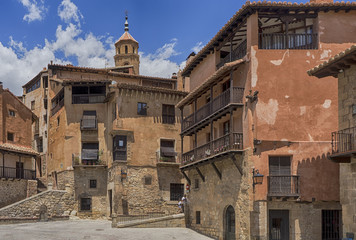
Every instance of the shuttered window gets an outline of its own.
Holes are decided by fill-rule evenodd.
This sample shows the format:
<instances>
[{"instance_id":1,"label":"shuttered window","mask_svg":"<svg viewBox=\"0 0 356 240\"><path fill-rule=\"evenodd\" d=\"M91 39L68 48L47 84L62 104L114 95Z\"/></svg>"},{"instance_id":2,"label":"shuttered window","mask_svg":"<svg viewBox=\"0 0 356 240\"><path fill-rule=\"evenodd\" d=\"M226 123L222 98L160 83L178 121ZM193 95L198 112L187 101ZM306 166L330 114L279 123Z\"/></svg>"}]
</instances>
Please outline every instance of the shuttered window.
<instances>
[{"instance_id":1,"label":"shuttered window","mask_svg":"<svg viewBox=\"0 0 356 240\"><path fill-rule=\"evenodd\" d=\"M290 156L270 156L269 159L269 175L289 175L287 176L291 175L291 161Z\"/></svg>"},{"instance_id":2,"label":"shuttered window","mask_svg":"<svg viewBox=\"0 0 356 240\"><path fill-rule=\"evenodd\" d=\"M81 126L82 130L95 129L97 128L97 122L96 111L84 111L83 113L83 117L81 122Z\"/></svg>"},{"instance_id":3,"label":"shuttered window","mask_svg":"<svg viewBox=\"0 0 356 240\"><path fill-rule=\"evenodd\" d=\"M175 122L175 109L174 105L169 105L163 104L162 107L162 123L169 124L174 124Z\"/></svg>"}]
</instances>

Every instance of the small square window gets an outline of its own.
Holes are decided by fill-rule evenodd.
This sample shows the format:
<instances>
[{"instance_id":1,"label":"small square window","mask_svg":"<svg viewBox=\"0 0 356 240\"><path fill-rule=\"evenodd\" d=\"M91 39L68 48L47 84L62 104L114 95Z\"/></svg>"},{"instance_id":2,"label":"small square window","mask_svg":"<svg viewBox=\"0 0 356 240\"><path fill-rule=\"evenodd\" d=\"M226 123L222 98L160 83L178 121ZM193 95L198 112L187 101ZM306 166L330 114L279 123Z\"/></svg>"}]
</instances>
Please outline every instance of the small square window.
<instances>
[{"instance_id":1,"label":"small square window","mask_svg":"<svg viewBox=\"0 0 356 240\"><path fill-rule=\"evenodd\" d=\"M10 141L14 141L14 133L12 133L8 132L7 135L7 140Z\"/></svg>"},{"instance_id":2,"label":"small square window","mask_svg":"<svg viewBox=\"0 0 356 240\"><path fill-rule=\"evenodd\" d=\"M138 115L142 115L146 116L147 114L147 110L148 106L147 108L147 103L138 102L137 107L137 113Z\"/></svg>"},{"instance_id":3,"label":"small square window","mask_svg":"<svg viewBox=\"0 0 356 240\"><path fill-rule=\"evenodd\" d=\"M201 212L200 211L196 211L196 224L201 224L201 213L200 215Z\"/></svg>"},{"instance_id":4,"label":"small square window","mask_svg":"<svg viewBox=\"0 0 356 240\"><path fill-rule=\"evenodd\" d=\"M81 198L81 204L80 209L83 211L90 211L91 209L91 198Z\"/></svg>"},{"instance_id":5,"label":"small square window","mask_svg":"<svg viewBox=\"0 0 356 240\"><path fill-rule=\"evenodd\" d=\"M97 180L90 180L90 188L96 188L97 186Z\"/></svg>"},{"instance_id":6,"label":"small square window","mask_svg":"<svg viewBox=\"0 0 356 240\"><path fill-rule=\"evenodd\" d=\"M9 115L15 117L16 115L15 111L11 110L9 110Z\"/></svg>"},{"instance_id":7,"label":"small square window","mask_svg":"<svg viewBox=\"0 0 356 240\"><path fill-rule=\"evenodd\" d=\"M145 180L145 185L151 185L152 183L152 177L151 176L147 176L143 179Z\"/></svg>"}]
</instances>

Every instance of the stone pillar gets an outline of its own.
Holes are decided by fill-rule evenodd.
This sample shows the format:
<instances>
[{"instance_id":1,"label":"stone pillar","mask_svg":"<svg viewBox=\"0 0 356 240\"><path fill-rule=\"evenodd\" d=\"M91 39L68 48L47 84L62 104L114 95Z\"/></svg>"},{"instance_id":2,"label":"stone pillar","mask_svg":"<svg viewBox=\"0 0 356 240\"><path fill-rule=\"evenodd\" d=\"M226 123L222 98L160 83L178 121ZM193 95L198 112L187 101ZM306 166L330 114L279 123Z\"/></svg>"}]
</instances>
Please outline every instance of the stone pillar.
<instances>
[{"instance_id":1,"label":"stone pillar","mask_svg":"<svg viewBox=\"0 0 356 240\"><path fill-rule=\"evenodd\" d=\"M47 191L48 190L53 190L53 184L52 183L48 183Z\"/></svg>"},{"instance_id":2,"label":"stone pillar","mask_svg":"<svg viewBox=\"0 0 356 240\"><path fill-rule=\"evenodd\" d=\"M112 228L116 228L117 226L117 216L114 212L111 217L112 217L112 226L111 224Z\"/></svg>"}]
</instances>

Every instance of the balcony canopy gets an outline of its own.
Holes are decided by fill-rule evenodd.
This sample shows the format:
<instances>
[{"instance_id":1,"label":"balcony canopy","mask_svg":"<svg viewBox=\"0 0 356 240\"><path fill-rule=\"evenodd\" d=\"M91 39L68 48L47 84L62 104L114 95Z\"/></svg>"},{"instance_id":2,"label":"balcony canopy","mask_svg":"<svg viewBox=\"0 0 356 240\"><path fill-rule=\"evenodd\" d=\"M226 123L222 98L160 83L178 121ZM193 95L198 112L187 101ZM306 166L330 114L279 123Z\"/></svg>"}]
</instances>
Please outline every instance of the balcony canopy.
<instances>
[{"instance_id":1,"label":"balcony canopy","mask_svg":"<svg viewBox=\"0 0 356 240\"><path fill-rule=\"evenodd\" d=\"M210 88L210 86L220 81L223 77L227 76L230 72L231 71L237 69L241 64L245 62L245 60L243 59L238 59L238 60L228 63L227 63L222 67L219 69L212 75L208 78L199 86L192 91L183 99L175 106L179 108L189 104L193 102L194 98L199 96L205 92Z\"/></svg>"}]
</instances>

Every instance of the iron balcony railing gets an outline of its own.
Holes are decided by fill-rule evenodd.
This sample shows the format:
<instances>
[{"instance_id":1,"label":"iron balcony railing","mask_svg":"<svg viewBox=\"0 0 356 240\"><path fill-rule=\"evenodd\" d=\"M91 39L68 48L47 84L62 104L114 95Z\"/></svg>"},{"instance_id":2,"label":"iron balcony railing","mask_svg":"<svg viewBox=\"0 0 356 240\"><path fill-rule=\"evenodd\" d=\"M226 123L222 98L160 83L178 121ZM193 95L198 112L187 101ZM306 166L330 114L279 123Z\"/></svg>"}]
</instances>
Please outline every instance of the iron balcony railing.
<instances>
[{"instance_id":1,"label":"iron balcony railing","mask_svg":"<svg viewBox=\"0 0 356 240\"><path fill-rule=\"evenodd\" d=\"M245 40L242 42L241 42L239 46L238 46L230 53L225 57L216 65L217 69L218 69L224 65L226 63L234 61L238 59L242 59L246 54L247 46L247 41Z\"/></svg>"},{"instance_id":2,"label":"iron balcony railing","mask_svg":"<svg viewBox=\"0 0 356 240\"><path fill-rule=\"evenodd\" d=\"M356 152L356 127L351 127L353 128L349 128L335 132L332 132L332 154L340 154L350 152Z\"/></svg>"},{"instance_id":3,"label":"iron balcony railing","mask_svg":"<svg viewBox=\"0 0 356 240\"><path fill-rule=\"evenodd\" d=\"M268 181L268 196L282 197L286 197L290 196L291 197L295 197L299 196L300 192L299 176L293 175L280 175L276 176L269 176L267 177Z\"/></svg>"},{"instance_id":4,"label":"iron balcony railing","mask_svg":"<svg viewBox=\"0 0 356 240\"><path fill-rule=\"evenodd\" d=\"M103 103L105 99L105 94L72 94L72 104L90 104Z\"/></svg>"},{"instance_id":5,"label":"iron balcony railing","mask_svg":"<svg viewBox=\"0 0 356 240\"><path fill-rule=\"evenodd\" d=\"M231 150L243 150L243 133L229 133L225 135L207 143L202 145L187 152L182 155L182 165L188 164L210 157L216 156Z\"/></svg>"},{"instance_id":6,"label":"iron balcony railing","mask_svg":"<svg viewBox=\"0 0 356 240\"><path fill-rule=\"evenodd\" d=\"M6 167L0 166L0 178L12 178L23 179L32 180L36 179L36 171L34 170L19 168Z\"/></svg>"},{"instance_id":7,"label":"iron balcony railing","mask_svg":"<svg viewBox=\"0 0 356 240\"><path fill-rule=\"evenodd\" d=\"M244 88L234 87L233 88L233 99L230 98L230 92L231 90L229 89L225 91L210 102L206 104L200 108L194 113L190 114L190 115L183 119L182 126L182 131L184 131L190 128L201 121L225 107L229 104L234 103L238 103L242 104L243 100Z\"/></svg>"},{"instance_id":8,"label":"iron balcony railing","mask_svg":"<svg viewBox=\"0 0 356 240\"><path fill-rule=\"evenodd\" d=\"M287 34L283 33L259 33L259 49L318 49L318 33L291 33Z\"/></svg>"}]
</instances>

